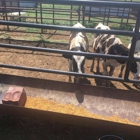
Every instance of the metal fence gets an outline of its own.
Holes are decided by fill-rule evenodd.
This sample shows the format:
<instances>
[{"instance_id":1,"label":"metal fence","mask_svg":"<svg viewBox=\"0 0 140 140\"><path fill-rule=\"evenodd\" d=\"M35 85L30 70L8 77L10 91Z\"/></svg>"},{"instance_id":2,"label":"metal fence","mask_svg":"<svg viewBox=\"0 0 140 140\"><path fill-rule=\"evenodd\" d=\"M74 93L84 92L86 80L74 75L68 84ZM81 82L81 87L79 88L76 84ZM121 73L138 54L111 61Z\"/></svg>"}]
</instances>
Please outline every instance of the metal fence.
<instances>
[{"instance_id":1,"label":"metal fence","mask_svg":"<svg viewBox=\"0 0 140 140\"><path fill-rule=\"evenodd\" d=\"M88 53L71 51L61 50L57 49L41 48L34 47L28 46L24 46L9 44L1 44L0 42L0 47L17 49L24 50L32 50L37 51L54 53L67 54L71 54L89 56L105 58L116 59L120 59L127 60L127 64L124 78L118 78L114 77L97 75L89 74L82 74L74 72L61 71L57 70L45 69L33 67L27 67L23 66L15 65L4 64L0 63L0 67L16 69L26 70L44 72L60 74L66 75L81 76L89 78L98 78L110 80L125 82L129 82L138 83L140 82L137 80L133 80L128 78L131 65L132 61L140 61L140 59L138 58L134 58L134 53L137 37L140 36L139 30L140 22L140 4L127 2L128 3L118 2L110 2L100 1L82 0L40 0L41 3L46 2L44 3L52 4L71 5L71 4L85 6L85 5L90 6L107 6L111 7L128 8L138 8L138 15L139 15L136 21L136 24L134 32L133 31L117 30L102 30L90 28L82 28L84 29L75 28L68 26L50 25L42 24L30 23L20 22L8 21L0 20L0 25L16 26L25 27L35 28L46 29L60 30L69 31L79 31L91 33L103 33L119 35L133 36L132 43L130 50L129 56L122 56L108 55L92 53Z\"/></svg>"},{"instance_id":2,"label":"metal fence","mask_svg":"<svg viewBox=\"0 0 140 140\"><path fill-rule=\"evenodd\" d=\"M63 25L73 25L73 23L78 21L82 23L84 25L90 26L90 23L97 24L95 23L101 22L106 25L110 25L114 28L122 29L125 28L132 29L136 23L136 19L138 10L137 8L127 7L118 7L116 8L115 4L113 7L108 5L101 5L97 6L93 5L80 5L80 2L77 6L73 3L67 5L67 3L66 2L62 8L59 4L60 3L49 3L46 1L40 2L42 1L33 0L29 1L25 0L0 0L1 19L8 21L30 22L34 23L49 24L59 24L63 22L61 21L65 21ZM121 0L123 2L135 2L135 0ZM106 4L110 1L106 0L105 2ZM7 26L7 30L10 30L9 26ZM119 0L115 0L115 2L119 1ZM48 4L45 7L44 4ZM41 33L43 33L43 30L41 30ZM15 12L17 13L12 13Z\"/></svg>"}]
</instances>

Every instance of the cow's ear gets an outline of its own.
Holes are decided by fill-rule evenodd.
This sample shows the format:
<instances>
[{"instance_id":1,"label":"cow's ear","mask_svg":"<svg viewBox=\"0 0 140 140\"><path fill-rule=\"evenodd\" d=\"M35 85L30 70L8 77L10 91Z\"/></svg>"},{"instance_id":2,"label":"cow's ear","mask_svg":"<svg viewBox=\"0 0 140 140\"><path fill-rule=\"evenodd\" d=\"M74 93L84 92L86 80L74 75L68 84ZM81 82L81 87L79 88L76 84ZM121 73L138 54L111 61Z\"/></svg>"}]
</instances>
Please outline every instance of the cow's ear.
<instances>
[{"instance_id":1,"label":"cow's ear","mask_svg":"<svg viewBox=\"0 0 140 140\"><path fill-rule=\"evenodd\" d=\"M67 59L72 59L72 55L64 54L62 54L62 58L63 57Z\"/></svg>"}]
</instances>

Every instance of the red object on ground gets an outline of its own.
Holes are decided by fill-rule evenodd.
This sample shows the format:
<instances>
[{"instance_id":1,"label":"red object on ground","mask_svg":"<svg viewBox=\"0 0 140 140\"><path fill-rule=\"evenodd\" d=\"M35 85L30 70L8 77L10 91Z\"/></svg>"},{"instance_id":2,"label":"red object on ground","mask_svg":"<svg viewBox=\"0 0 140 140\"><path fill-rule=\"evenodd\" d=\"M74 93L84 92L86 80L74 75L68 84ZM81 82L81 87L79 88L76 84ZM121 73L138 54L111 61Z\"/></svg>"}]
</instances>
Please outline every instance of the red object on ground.
<instances>
[{"instance_id":1,"label":"red object on ground","mask_svg":"<svg viewBox=\"0 0 140 140\"><path fill-rule=\"evenodd\" d=\"M25 103L27 98L26 95L26 93L23 87L10 87L4 95L2 99L2 103L5 104L13 105L18 106L24 106Z\"/></svg>"}]
</instances>

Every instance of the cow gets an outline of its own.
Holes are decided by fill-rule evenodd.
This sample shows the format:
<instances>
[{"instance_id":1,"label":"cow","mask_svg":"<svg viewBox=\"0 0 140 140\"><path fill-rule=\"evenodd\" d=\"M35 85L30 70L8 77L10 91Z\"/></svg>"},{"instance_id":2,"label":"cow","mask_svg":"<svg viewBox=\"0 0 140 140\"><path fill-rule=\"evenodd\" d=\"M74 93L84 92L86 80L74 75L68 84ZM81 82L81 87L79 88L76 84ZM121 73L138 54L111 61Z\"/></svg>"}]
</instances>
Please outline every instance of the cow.
<instances>
[{"instance_id":1,"label":"cow","mask_svg":"<svg viewBox=\"0 0 140 140\"><path fill-rule=\"evenodd\" d=\"M117 39L115 39L117 40L111 39L115 37L115 35L103 34L97 33L93 33L92 38L92 42L93 52L96 53L100 53L104 54L105 52L105 45L109 46L111 46L109 45L117 42L118 44L119 40ZM96 29L110 30L110 27L107 26L102 24L103 23L99 23L95 28ZM97 58L97 63L96 72L99 73L99 64L100 58ZM90 70L92 73L94 66L95 58L93 58L92 64ZM106 40L108 39L111 38L108 42L106 45Z\"/></svg>"},{"instance_id":2,"label":"cow","mask_svg":"<svg viewBox=\"0 0 140 140\"><path fill-rule=\"evenodd\" d=\"M140 78L140 62L136 62L132 62L133 67L133 70L132 68L131 72L133 76L133 79L135 79L139 80ZM134 57L139 57L140 59L140 37L137 37L136 45L135 48L134 53ZM132 48L131 47L132 41L132 36L128 45L128 49ZM123 72L124 66L121 67L121 68ZM137 86L137 84L132 84L135 86ZM136 64L133 65L133 63L134 63ZM134 27L133 30L134 32ZM140 33L140 28L139 31ZM121 75L120 76L121 78Z\"/></svg>"},{"instance_id":3,"label":"cow","mask_svg":"<svg viewBox=\"0 0 140 140\"><path fill-rule=\"evenodd\" d=\"M88 39L86 35L86 33L76 31L72 31L70 35L69 42L69 50L72 51L83 52L87 52L88 50L89 44ZM64 53L63 57L68 58L68 70L71 71L80 73L84 73L84 72L85 56L75 55L65 55ZM78 23L73 26L75 28L86 28L83 25L78 22ZM74 81L77 82L78 82L79 77L75 77ZM69 80L67 81L72 82L71 76L69 76Z\"/></svg>"},{"instance_id":4,"label":"cow","mask_svg":"<svg viewBox=\"0 0 140 140\"><path fill-rule=\"evenodd\" d=\"M127 61L126 60L112 59L103 59L102 65L103 67L103 75L108 76L112 76L114 71L116 67L121 66L121 71L120 69L119 77L122 77L122 73L124 68L127 64ZM128 56L129 56L130 49L125 46L121 43L120 45L120 43L116 43L116 44L111 45L107 48L106 49L105 54L108 55L108 54L113 55ZM134 78L135 79L139 79L140 77L140 66L139 62L133 61L130 68L130 72L133 74ZM106 80L104 80L103 84L101 85L106 86L107 83L107 86L110 86L110 81L106 82ZM107 67L110 67L110 71L108 73ZM140 54L135 54L135 56L139 56L140 58Z\"/></svg>"}]
</instances>

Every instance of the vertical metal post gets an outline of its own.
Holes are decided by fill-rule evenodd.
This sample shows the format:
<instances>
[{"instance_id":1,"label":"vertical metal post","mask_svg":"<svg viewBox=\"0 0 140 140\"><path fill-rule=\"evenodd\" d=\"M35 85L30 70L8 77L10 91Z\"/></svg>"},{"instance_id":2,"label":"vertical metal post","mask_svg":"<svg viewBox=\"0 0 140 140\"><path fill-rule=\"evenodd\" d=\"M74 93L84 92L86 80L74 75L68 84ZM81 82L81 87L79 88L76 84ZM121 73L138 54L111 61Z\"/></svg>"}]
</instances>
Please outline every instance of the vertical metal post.
<instances>
[{"instance_id":1,"label":"vertical metal post","mask_svg":"<svg viewBox=\"0 0 140 140\"><path fill-rule=\"evenodd\" d=\"M91 13L91 5L89 11L89 16L88 23L90 23Z\"/></svg>"},{"instance_id":2,"label":"vertical metal post","mask_svg":"<svg viewBox=\"0 0 140 140\"><path fill-rule=\"evenodd\" d=\"M108 27L108 23L110 18L110 7L108 7L109 9L108 14L107 25Z\"/></svg>"},{"instance_id":3,"label":"vertical metal post","mask_svg":"<svg viewBox=\"0 0 140 140\"><path fill-rule=\"evenodd\" d=\"M103 24L105 24L106 14L106 6L105 8L103 20Z\"/></svg>"},{"instance_id":4,"label":"vertical metal post","mask_svg":"<svg viewBox=\"0 0 140 140\"><path fill-rule=\"evenodd\" d=\"M122 28L123 21L124 17L124 14L125 8L123 8L122 17L121 19L120 28Z\"/></svg>"},{"instance_id":5,"label":"vertical metal post","mask_svg":"<svg viewBox=\"0 0 140 140\"><path fill-rule=\"evenodd\" d=\"M36 23L38 23L38 10L37 12L38 8L38 4L36 0L35 2L36 2L35 10L36 14Z\"/></svg>"},{"instance_id":6,"label":"vertical metal post","mask_svg":"<svg viewBox=\"0 0 140 140\"><path fill-rule=\"evenodd\" d=\"M81 7L80 5L77 11L78 13L78 22L80 22L81 11Z\"/></svg>"},{"instance_id":7,"label":"vertical metal post","mask_svg":"<svg viewBox=\"0 0 140 140\"><path fill-rule=\"evenodd\" d=\"M85 19L85 7L84 5L82 9L83 14L82 23L84 27Z\"/></svg>"},{"instance_id":8,"label":"vertical metal post","mask_svg":"<svg viewBox=\"0 0 140 140\"><path fill-rule=\"evenodd\" d=\"M3 20L5 20L5 12L4 7L5 3L4 5L5 1L6 0L3 0L1 1L2 5L2 10L3 16Z\"/></svg>"},{"instance_id":9,"label":"vertical metal post","mask_svg":"<svg viewBox=\"0 0 140 140\"><path fill-rule=\"evenodd\" d=\"M72 16L73 10L73 6L71 4L70 11L70 25L72 25Z\"/></svg>"},{"instance_id":10,"label":"vertical metal post","mask_svg":"<svg viewBox=\"0 0 140 140\"><path fill-rule=\"evenodd\" d=\"M134 53L137 39L136 33L137 35L139 33L140 21L140 7L139 9L137 18L134 32L135 34L132 39L132 42L129 54L129 58L127 62L125 73L125 74L124 78L126 82L128 79L129 74L132 62L134 58Z\"/></svg>"},{"instance_id":11,"label":"vertical metal post","mask_svg":"<svg viewBox=\"0 0 140 140\"><path fill-rule=\"evenodd\" d=\"M20 6L20 0L18 0L18 4L19 12L19 20L21 23L21 19Z\"/></svg>"},{"instance_id":12,"label":"vertical metal post","mask_svg":"<svg viewBox=\"0 0 140 140\"><path fill-rule=\"evenodd\" d=\"M8 21L7 11L6 0L4 2L4 12L6 16L6 20ZM9 25L7 25L7 29L9 32Z\"/></svg>"},{"instance_id":13,"label":"vertical metal post","mask_svg":"<svg viewBox=\"0 0 140 140\"><path fill-rule=\"evenodd\" d=\"M128 24L130 18L130 14L131 10L130 9L132 8L129 8L128 15L126 23L127 27L128 25Z\"/></svg>"},{"instance_id":14,"label":"vertical metal post","mask_svg":"<svg viewBox=\"0 0 140 140\"><path fill-rule=\"evenodd\" d=\"M40 1L40 12L41 24L43 24L43 22L42 19L43 21L42 16L42 3ZM41 33L43 33L43 29L41 29Z\"/></svg>"},{"instance_id":15,"label":"vertical metal post","mask_svg":"<svg viewBox=\"0 0 140 140\"><path fill-rule=\"evenodd\" d=\"M55 12L54 14L55 7L53 3L53 25L54 23L54 18L55 18L54 16Z\"/></svg>"}]
</instances>

